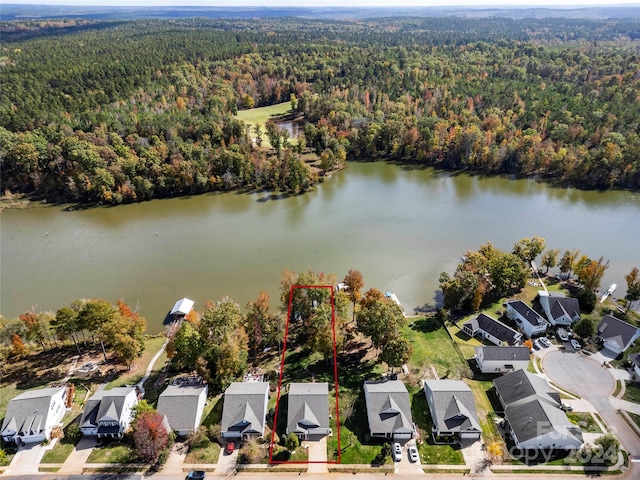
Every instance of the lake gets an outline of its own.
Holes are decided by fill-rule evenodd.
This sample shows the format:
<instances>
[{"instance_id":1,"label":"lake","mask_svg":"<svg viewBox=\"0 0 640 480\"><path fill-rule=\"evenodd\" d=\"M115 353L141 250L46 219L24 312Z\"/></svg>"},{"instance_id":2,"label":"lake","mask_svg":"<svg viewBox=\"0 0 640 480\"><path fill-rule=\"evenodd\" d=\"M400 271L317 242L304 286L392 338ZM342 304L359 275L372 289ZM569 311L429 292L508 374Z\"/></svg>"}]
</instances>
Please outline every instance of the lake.
<instances>
[{"instance_id":1,"label":"lake","mask_svg":"<svg viewBox=\"0 0 640 480\"><path fill-rule=\"evenodd\" d=\"M619 286L615 296L624 295L625 275L635 265L640 267L640 194L617 191L600 192L553 188L530 180L514 180L445 173L429 169L405 168L381 162L350 162L346 169L304 195L280 198L269 193L222 193L152 201L136 204L65 212L65 206L40 205L26 210L6 210L0 217L0 312L9 319L35 306L39 310L56 310L76 299L102 297L113 302L122 298L146 317L150 332L160 332L164 317L175 301L185 296L193 299L200 310L206 301L228 295L243 306L263 289L272 295L272 308L278 304L278 285L283 269L301 271L310 268L343 277L351 267L362 271L367 287L395 292L408 310L435 304L439 273L445 271L452 273L464 252L488 242L508 251L518 239L538 235L546 239L548 248L578 249L593 259L602 256L611 262L600 289L614 282Z\"/></svg>"}]
</instances>

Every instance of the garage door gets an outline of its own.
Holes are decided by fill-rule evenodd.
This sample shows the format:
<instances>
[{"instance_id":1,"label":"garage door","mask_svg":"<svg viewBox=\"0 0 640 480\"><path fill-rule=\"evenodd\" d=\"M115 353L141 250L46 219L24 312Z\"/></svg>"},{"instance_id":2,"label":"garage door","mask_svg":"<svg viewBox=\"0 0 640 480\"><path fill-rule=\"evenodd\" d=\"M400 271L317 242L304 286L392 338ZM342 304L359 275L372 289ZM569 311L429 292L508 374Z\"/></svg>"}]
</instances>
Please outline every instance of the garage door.
<instances>
[{"instance_id":1,"label":"garage door","mask_svg":"<svg viewBox=\"0 0 640 480\"><path fill-rule=\"evenodd\" d=\"M397 433L394 435L394 439L397 440L402 440L406 439L408 440L412 438L412 434L410 433Z\"/></svg>"},{"instance_id":2,"label":"garage door","mask_svg":"<svg viewBox=\"0 0 640 480\"><path fill-rule=\"evenodd\" d=\"M468 432L464 433L461 433L460 436L463 439L477 439L480 437L480 433L478 432Z\"/></svg>"}]
</instances>

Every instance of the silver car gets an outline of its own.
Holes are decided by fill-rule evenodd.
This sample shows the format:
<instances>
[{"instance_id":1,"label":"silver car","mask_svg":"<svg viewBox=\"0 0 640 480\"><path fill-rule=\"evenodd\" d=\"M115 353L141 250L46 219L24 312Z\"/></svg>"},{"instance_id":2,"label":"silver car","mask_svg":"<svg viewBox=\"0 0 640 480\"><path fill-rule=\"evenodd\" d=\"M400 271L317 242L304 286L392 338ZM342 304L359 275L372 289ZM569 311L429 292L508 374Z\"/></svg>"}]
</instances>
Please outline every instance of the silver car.
<instances>
[{"instance_id":1,"label":"silver car","mask_svg":"<svg viewBox=\"0 0 640 480\"><path fill-rule=\"evenodd\" d=\"M397 462L401 461L402 457L402 452L401 445L398 443L394 443L393 446L393 460Z\"/></svg>"},{"instance_id":2,"label":"silver car","mask_svg":"<svg viewBox=\"0 0 640 480\"><path fill-rule=\"evenodd\" d=\"M418 452L416 446L413 445L408 448L408 452L409 460L414 463L418 462Z\"/></svg>"}]
</instances>

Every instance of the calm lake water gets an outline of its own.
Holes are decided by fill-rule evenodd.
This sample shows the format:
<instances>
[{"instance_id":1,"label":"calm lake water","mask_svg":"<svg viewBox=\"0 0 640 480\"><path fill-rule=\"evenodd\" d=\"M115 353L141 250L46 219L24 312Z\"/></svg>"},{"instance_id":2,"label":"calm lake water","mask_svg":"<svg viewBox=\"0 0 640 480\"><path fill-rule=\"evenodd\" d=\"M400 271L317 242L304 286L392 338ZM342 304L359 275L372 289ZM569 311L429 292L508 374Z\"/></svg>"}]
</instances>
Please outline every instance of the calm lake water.
<instances>
[{"instance_id":1,"label":"calm lake water","mask_svg":"<svg viewBox=\"0 0 640 480\"><path fill-rule=\"evenodd\" d=\"M11 318L34 306L39 310L56 310L79 298L102 297L114 302L121 298L145 315L151 332L161 331L165 315L177 299L189 296L201 310L206 300L217 300L227 294L243 306L263 289L272 294L272 306L276 306L281 270L312 270L336 273L341 279L351 267L362 271L367 287L395 292L408 310L434 304L440 271L453 272L463 252L490 241L499 248L509 250L521 237L543 236L550 248L579 249L592 258L604 257L611 262L601 289L614 282L620 285L616 295L624 295L624 275L635 265L640 267L640 194L624 192L591 192L553 188L532 181L455 175L427 169L409 169L379 162L349 164L346 170L304 195L276 200L270 193L241 194L235 193L214 194L68 212L58 205L6 211L0 216L0 313Z\"/></svg>"}]
</instances>

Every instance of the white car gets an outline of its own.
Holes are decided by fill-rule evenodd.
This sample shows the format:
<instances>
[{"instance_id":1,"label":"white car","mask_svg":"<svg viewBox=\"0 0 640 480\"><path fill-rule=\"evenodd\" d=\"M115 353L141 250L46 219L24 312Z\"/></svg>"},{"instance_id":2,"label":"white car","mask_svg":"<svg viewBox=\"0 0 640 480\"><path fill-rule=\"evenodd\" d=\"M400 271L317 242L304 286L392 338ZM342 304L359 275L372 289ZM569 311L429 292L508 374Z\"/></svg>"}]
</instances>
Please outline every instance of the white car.
<instances>
[{"instance_id":1,"label":"white car","mask_svg":"<svg viewBox=\"0 0 640 480\"><path fill-rule=\"evenodd\" d=\"M573 339L572 338L570 342L572 346L575 350L579 350L581 349L581 345L580 344L577 340Z\"/></svg>"},{"instance_id":2,"label":"white car","mask_svg":"<svg viewBox=\"0 0 640 480\"><path fill-rule=\"evenodd\" d=\"M402 457L402 451L401 447L399 443L394 443L393 446L393 460L397 462L401 461Z\"/></svg>"},{"instance_id":3,"label":"white car","mask_svg":"<svg viewBox=\"0 0 640 480\"><path fill-rule=\"evenodd\" d=\"M545 348L551 347L550 346L551 344L549 340L545 337L542 337L538 339L539 343Z\"/></svg>"},{"instance_id":4,"label":"white car","mask_svg":"<svg viewBox=\"0 0 640 480\"><path fill-rule=\"evenodd\" d=\"M418 452L416 446L412 445L413 446L410 446L408 450L408 454L410 461L414 463L418 462Z\"/></svg>"}]
</instances>

